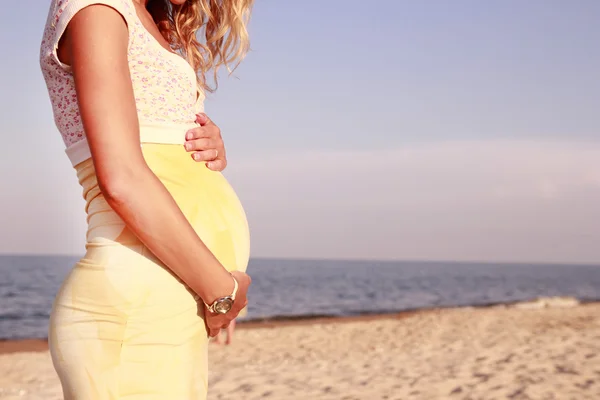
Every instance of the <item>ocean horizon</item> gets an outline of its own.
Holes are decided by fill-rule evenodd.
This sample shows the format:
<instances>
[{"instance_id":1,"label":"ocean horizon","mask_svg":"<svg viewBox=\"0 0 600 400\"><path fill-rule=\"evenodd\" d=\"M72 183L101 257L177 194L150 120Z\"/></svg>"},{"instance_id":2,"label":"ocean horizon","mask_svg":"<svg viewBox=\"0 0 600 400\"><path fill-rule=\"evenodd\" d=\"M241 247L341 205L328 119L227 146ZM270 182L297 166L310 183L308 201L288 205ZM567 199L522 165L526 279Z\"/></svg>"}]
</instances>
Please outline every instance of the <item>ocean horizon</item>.
<instances>
[{"instance_id":1,"label":"ocean horizon","mask_svg":"<svg viewBox=\"0 0 600 400\"><path fill-rule=\"evenodd\" d=\"M336 317L394 313L424 309L469 306L486 306L527 301L543 297L572 297L582 302L600 301L600 264L551 264L437 261L418 261L252 258L248 270L254 280L249 295L250 303L245 321L286 320L322 317ZM79 257L68 255L43 255L3 254L0 260L0 340L46 338L47 325L53 299L63 280Z\"/></svg>"}]
</instances>

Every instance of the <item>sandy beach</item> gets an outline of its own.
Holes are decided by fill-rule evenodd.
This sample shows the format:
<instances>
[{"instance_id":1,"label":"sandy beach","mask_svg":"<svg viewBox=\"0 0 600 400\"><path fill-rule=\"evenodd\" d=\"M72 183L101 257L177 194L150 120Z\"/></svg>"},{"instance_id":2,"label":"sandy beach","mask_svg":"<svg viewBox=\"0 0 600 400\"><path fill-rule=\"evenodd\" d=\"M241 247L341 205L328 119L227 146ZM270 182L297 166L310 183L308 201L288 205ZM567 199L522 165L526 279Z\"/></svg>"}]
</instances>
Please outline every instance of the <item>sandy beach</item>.
<instances>
[{"instance_id":1,"label":"sandy beach","mask_svg":"<svg viewBox=\"0 0 600 400\"><path fill-rule=\"evenodd\" d=\"M211 345L210 399L265 399L288 400L300 399L371 400L437 399L490 400L510 399L561 400L600 400L600 303L582 305L564 304L549 306L538 302L516 306L498 306L486 308L463 308L421 311L384 316L241 324L232 346ZM0 342L0 399L56 400L62 398L59 384L52 368L45 341Z\"/></svg>"}]
</instances>

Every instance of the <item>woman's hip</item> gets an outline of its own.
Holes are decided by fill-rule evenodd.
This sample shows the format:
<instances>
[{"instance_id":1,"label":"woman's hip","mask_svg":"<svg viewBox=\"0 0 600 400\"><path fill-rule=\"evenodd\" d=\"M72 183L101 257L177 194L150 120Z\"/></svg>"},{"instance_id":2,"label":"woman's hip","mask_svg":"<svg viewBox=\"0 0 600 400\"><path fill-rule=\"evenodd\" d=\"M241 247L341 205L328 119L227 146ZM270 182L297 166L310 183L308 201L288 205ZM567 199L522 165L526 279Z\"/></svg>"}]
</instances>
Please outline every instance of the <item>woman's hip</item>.
<instances>
[{"instance_id":1,"label":"woman's hip","mask_svg":"<svg viewBox=\"0 0 600 400\"><path fill-rule=\"evenodd\" d=\"M49 342L53 362L61 380L66 398L78 399L97 398L119 398L147 393L146 398L164 398L169 393L175 393L178 398L197 398L187 396L191 393L202 399L206 389L207 333L203 318L202 309L184 284L150 257L145 256L143 245L104 244L89 244L86 254L74 267L64 282L55 299L49 327Z\"/></svg>"},{"instance_id":2,"label":"woman's hip","mask_svg":"<svg viewBox=\"0 0 600 400\"><path fill-rule=\"evenodd\" d=\"M95 365L114 361L125 356L137 357L131 349L124 353L125 348L155 348L158 355L164 349L195 347L202 346L207 336L201 308L185 284L150 257L144 256L144 245L124 245L106 242L89 244L86 254L73 268L63 283L54 301L49 328L49 341L55 366L63 368L83 362ZM85 362L81 357L90 359Z\"/></svg>"},{"instance_id":3,"label":"woman's hip","mask_svg":"<svg viewBox=\"0 0 600 400\"><path fill-rule=\"evenodd\" d=\"M99 326L107 322L111 331L106 333L108 337L114 336L113 328L130 324L136 315L144 315L165 321L173 315L186 315L188 319L194 320L198 318L198 306L193 295L185 284L149 252L145 246L139 242L126 245L108 241L88 243L85 256L76 263L64 281L55 299L53 310L53 318L59 318L63 324L85 327L87 323ZM103 335L102 331L92 328L95 332L89 332L89 336ZM78 334L88 335L84 330L78 329Z\"/></svg>"}]
</instances>

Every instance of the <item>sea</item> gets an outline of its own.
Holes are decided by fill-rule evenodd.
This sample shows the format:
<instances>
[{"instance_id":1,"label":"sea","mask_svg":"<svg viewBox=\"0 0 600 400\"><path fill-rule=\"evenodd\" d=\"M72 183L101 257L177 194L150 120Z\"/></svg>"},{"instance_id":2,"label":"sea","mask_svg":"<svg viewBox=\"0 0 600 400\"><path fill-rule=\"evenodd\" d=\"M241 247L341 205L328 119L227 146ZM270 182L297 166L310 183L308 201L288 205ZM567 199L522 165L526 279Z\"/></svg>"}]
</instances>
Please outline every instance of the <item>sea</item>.
<instances>
[{"instance_id":1,"label":"sea","mask_svg":"<svg viewBox=\"0 0 600 400\"><path fill-rule=\"evenodd\" d=\"M254 280L249 294L250 303L246 320L270 320L394 313L411 310L459 306L485 306L525 301L543 297L565 296L577 298L582 302L600 301L600 265L553 265L445 262L315 260L271 259L251 259L248 271ZM46 338L48 321L53 299L62 281L78 258L71 256L42 256L0 255L0 339Z\"/></svg>"}]
</instances>

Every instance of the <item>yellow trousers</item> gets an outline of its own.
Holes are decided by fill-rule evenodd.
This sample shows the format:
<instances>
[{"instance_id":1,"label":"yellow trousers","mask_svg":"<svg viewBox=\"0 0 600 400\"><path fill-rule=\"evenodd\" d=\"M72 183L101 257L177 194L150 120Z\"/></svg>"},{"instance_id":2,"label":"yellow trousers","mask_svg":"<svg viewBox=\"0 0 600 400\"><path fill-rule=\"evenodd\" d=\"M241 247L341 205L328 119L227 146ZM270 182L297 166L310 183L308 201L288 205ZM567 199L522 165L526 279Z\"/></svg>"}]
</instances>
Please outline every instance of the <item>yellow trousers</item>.
<instances>
[{"instance_id":1,"label":"yellow trousers","mask_svg":"<svg viewBox=\"0 0 600 400\"><path fill-rule=\"evenodd\" d=\"M187 287L143 245L109 206L99 190L92 160L88 159L75 167L84 192L88 222L86 254L74 267L64 282L55 300L50 321L49 340L52 359L61 381L65 400L199 400L206 399L208 336L204 324L202 310ZM228 270L246 270L249 254L249 233L245 215L237 196L221 173L210 171L204 164L193 161L182 145L144 144L142 150L147 163L169 191L202 240Z\"/></svg>"}]
</instances>

